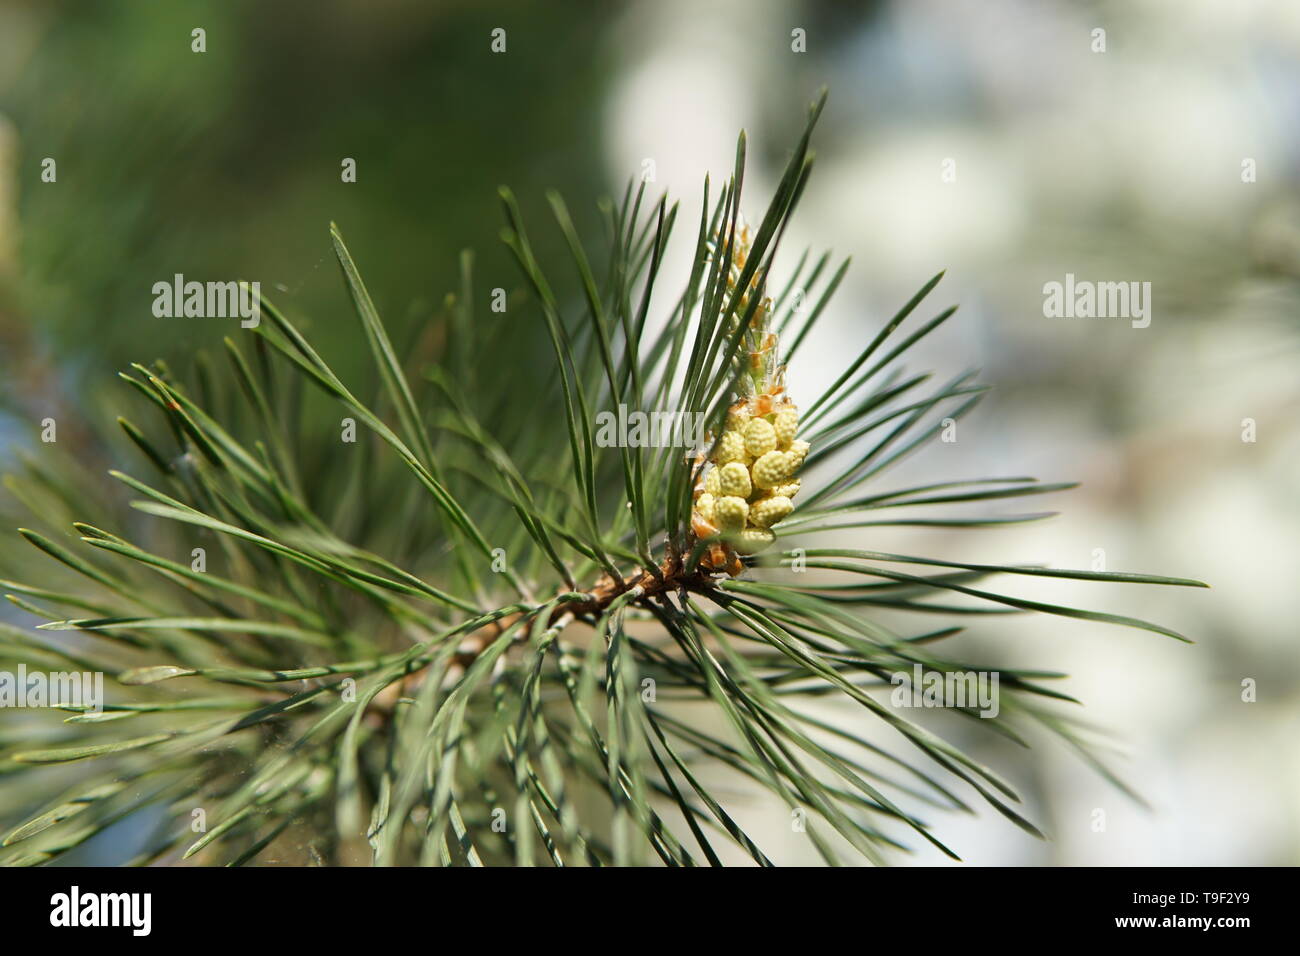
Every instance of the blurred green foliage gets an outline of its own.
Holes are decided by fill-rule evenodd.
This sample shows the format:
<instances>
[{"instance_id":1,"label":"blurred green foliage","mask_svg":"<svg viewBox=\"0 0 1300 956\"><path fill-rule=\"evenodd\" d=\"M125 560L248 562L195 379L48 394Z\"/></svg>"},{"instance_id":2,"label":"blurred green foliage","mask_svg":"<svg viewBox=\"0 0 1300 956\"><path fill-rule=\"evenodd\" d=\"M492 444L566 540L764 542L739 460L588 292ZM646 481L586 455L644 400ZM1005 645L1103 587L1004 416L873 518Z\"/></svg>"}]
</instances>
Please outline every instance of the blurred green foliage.
<instances>
[{"instance_id":1,"label":"blurred green foliage","mask_svg":"<svg viewBox=\"0 0 1300 956\"><path fill-rule=\"evenodd\" d=\"M110 4L16 3L0 8L8 62L0 73L0 110L15 132L16 213L21 228L16 267L4 278L1 344L12 367L41 354L57 356L67 395L94 400L87 378L106 382L131 360L180 359L238 330L230 319L157 319L151 313L153 283L181 272L189 279L253 279L289 313L310 317L314 336L345 376L361 367L358 356L336 346L353 330L339 311L340 280L330 250L326 225L333 219L347 230L375 297L398 342L408 341L456 286L458 252L474 247L483 288L518 286L499 238L498 184L510 183L527 204L542 208L544 187L556 187L581 200L610 192L600 175L597 103L609 65L592 56L596 35L617 7L592 3L551 5L291 0L275 4L224 1L177 4L127 0ZM40 182L44 157L57 160L57 184ZM595 221L595 205L574 202L579 225ZM506 53L489 50L492 29L507 30ZM191 29L206 29L206 53L191 52ZM340 181L345 156L357 161L357 183Z\"/></svg>"}]
</instances>

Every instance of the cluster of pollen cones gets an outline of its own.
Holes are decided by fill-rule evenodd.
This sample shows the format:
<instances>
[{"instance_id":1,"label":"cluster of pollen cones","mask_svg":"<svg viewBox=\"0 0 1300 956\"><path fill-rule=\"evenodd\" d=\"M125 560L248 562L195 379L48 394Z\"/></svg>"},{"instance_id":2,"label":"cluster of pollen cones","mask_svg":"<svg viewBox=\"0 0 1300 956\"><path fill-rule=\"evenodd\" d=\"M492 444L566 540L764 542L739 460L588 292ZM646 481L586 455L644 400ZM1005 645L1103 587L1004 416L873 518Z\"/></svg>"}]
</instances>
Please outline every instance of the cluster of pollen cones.
<instances>
[{"instance_id":1,"label":"cluster of pollen cones","mask_svg":"<svg viewBox=\"0 0 1300 956\"><path fill-rule=\"evenodd\" d=\"M789 515L801 483L796 476L808 453L808 443L795 438L799 423L797 408L779 390L736 401L729 410L725 430L712 447L712 454L705 459L695 491L691 528L696 538L709 542L700 564L708 569L736 574L743 568L739 556L756 554L771 546L776 536L771 527Z\"/></svg>"}]
</instances>

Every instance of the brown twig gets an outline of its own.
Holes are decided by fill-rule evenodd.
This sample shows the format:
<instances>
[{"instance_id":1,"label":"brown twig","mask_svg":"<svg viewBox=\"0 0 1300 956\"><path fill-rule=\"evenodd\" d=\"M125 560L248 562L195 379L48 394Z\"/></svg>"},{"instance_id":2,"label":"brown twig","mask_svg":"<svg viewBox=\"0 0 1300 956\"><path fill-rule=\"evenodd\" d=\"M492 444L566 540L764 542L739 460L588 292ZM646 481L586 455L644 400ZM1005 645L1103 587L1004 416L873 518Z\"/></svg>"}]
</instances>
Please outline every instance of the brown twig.
<instances>
[{"instance_id":1,"label":"brown twig","mask_svg":"<svg viewBox=\"0 0 1300 956\"><path fill-rule=\"evenodd\" d=\"M700 567L688 572L680 555L672 554L656 569L641 568L620 580L607 575L580 600L572 600L552 608L547 623L547 627L562 627L570 621L583 620L593 624L615 599L636 588L641 592L636 598L636 602L646 602L671 592L684 590L698 592L711 590L716 573ZM470 667L479 656L510 628L535 612L519 612L494 621L472 632L464 638L453 657L447 672L447 679L453 679ZM398 699L417 689L426 677L427 670L423 669L407 675L376 696L371 707L382 712L391 712Z\"/></svg>"}]
</instances>

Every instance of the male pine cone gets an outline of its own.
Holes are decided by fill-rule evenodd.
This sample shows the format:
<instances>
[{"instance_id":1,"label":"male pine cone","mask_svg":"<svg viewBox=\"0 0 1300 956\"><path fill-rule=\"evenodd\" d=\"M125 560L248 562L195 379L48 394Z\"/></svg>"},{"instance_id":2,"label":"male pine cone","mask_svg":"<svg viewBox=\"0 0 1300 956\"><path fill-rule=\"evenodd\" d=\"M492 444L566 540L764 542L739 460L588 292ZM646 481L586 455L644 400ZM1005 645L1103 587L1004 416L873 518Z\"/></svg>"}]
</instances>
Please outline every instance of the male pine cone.
<instances>
[{"instance_id":1,"label":"male pine cone","mask_svg":"<svg viewBox=\"0 0 1300 956\"><path fill-rule=\"evenodd\" d=\"M704 568L738 574L744 568L737 555L754 555L773 545L776 536L771 527L790 515L800 484L795 476L807 457L808 443L796 439L799 422L797 409L784 393L784 366L779 363L777 335L768 328L772 310L770 299L760 299L746 336L749 347L742 351L745 373L738 381L743 392L729 408L724 431L712 447L695 490L691 528L696 538L709 544L701 562ZM727 277L728 289L735 295L751 252L754 236L743 222L734 231ZM760 276L756 271L740 294L732 316L745 314L753 296L762 296ZM722 244L715 239L713 246L715 255Z\"/></svg>"},{"instance_id":2,"label":"male pine cone","mask_svg":"<svg viewBox=\"0 0 1300 956\"><path fill-rule=\"evenodd\" d=\"M771 527L789 515L801 483L795 476L807 456L809 444L794 437L798 427L798 409L784 397L765 394L738 401L729 410L725 430L715 445L695 490L692 526L697 539L719 539L710 549L704 563L716 570L736 568L732 553L751 556L768 548L776 537Z\"/></svg>"}]
</instances>

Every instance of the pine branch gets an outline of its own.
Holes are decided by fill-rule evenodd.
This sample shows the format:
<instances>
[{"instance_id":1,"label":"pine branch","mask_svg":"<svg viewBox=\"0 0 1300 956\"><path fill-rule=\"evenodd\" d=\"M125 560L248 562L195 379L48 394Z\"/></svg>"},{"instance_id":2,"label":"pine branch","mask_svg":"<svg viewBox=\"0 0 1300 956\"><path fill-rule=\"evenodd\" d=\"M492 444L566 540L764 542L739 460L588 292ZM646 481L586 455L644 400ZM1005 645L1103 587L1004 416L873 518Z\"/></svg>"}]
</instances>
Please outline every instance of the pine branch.
<instances>
[{"instance_id":1,"label":"pine branch","mask_svg":"<svg viewBox=\"0 0 1300 956\"><path fill-rule=\"evenodd\" d=\"M970 412L985 389L963 373L924 395L927 374L904 378L896 362L953 316L954 308L903 331L943 275L934 276L815 397L787 395L783 371L810 337L849 265L805 250L773 298L783 236L812 170L810 144L822 94L756 229L740 216L746 141L739 138L735 173L715 195L706 179L689 274L669 300L659 293L678 206L636 184L604 211L608 242L596 252L559 196L549 196L556 235L533 240L512 193L502 190L508 244L528 292L510 298L505 315L476 309L471 256L462 257L459 289L411 349L396 348L337 225L330 238L377 374L377 392L343 381L295 320L264 299L261 326L225 343L227 373L198 357L193 388L161 362L126 372L113 456L146 467L148 479L111 469L131 500L107 493L91 462L52 446L5 482L40 564L25 557L0 582L11 602L41 622L30 628L0 626L0 657L16 666L110 674L106 706L59 699L62 724L37 711L0 742L7 830L0 862L28 866L58 859L122 818L153 811L164 821L137 860L246 864L289 855L294 846L327 863L575 865L773 863L770 849L740 825L732 785L775 800L777 827L795 820L823 860L884 862L920 840L956 857L920 812L971 809L968 791L1028 832L1039 834L1000 775L885 700L900 673L948 676L975 669L943 650L963 626L898 633L881 612L936 614L978 624L988 614L1037 612L1182 636L1153 622L1003 594L991 582L1005 575L1149 585L1204 586L1179 577L1050 569L818 546L821 531L889 525L981 529L1050 515L951 512L1070 488L1025 477L929 480L912 488L881 488L879 475L932 440L942 419ZM1062 706L1076 705L1050 669L984 668L1001 683L999 714L988 718L968 702L950 707L954 716L1017 743L1039 730L1058 736L1119 786ZM600 441L596 414L620 407L703 416L708 438L694 450ZM542 264L557 248L574 265L570 280L555 279ZM813 704L835 699L852 718L833 722ZM85 769L74 779L51 770L74 761Z\"/></svg>"}]
</instances>

